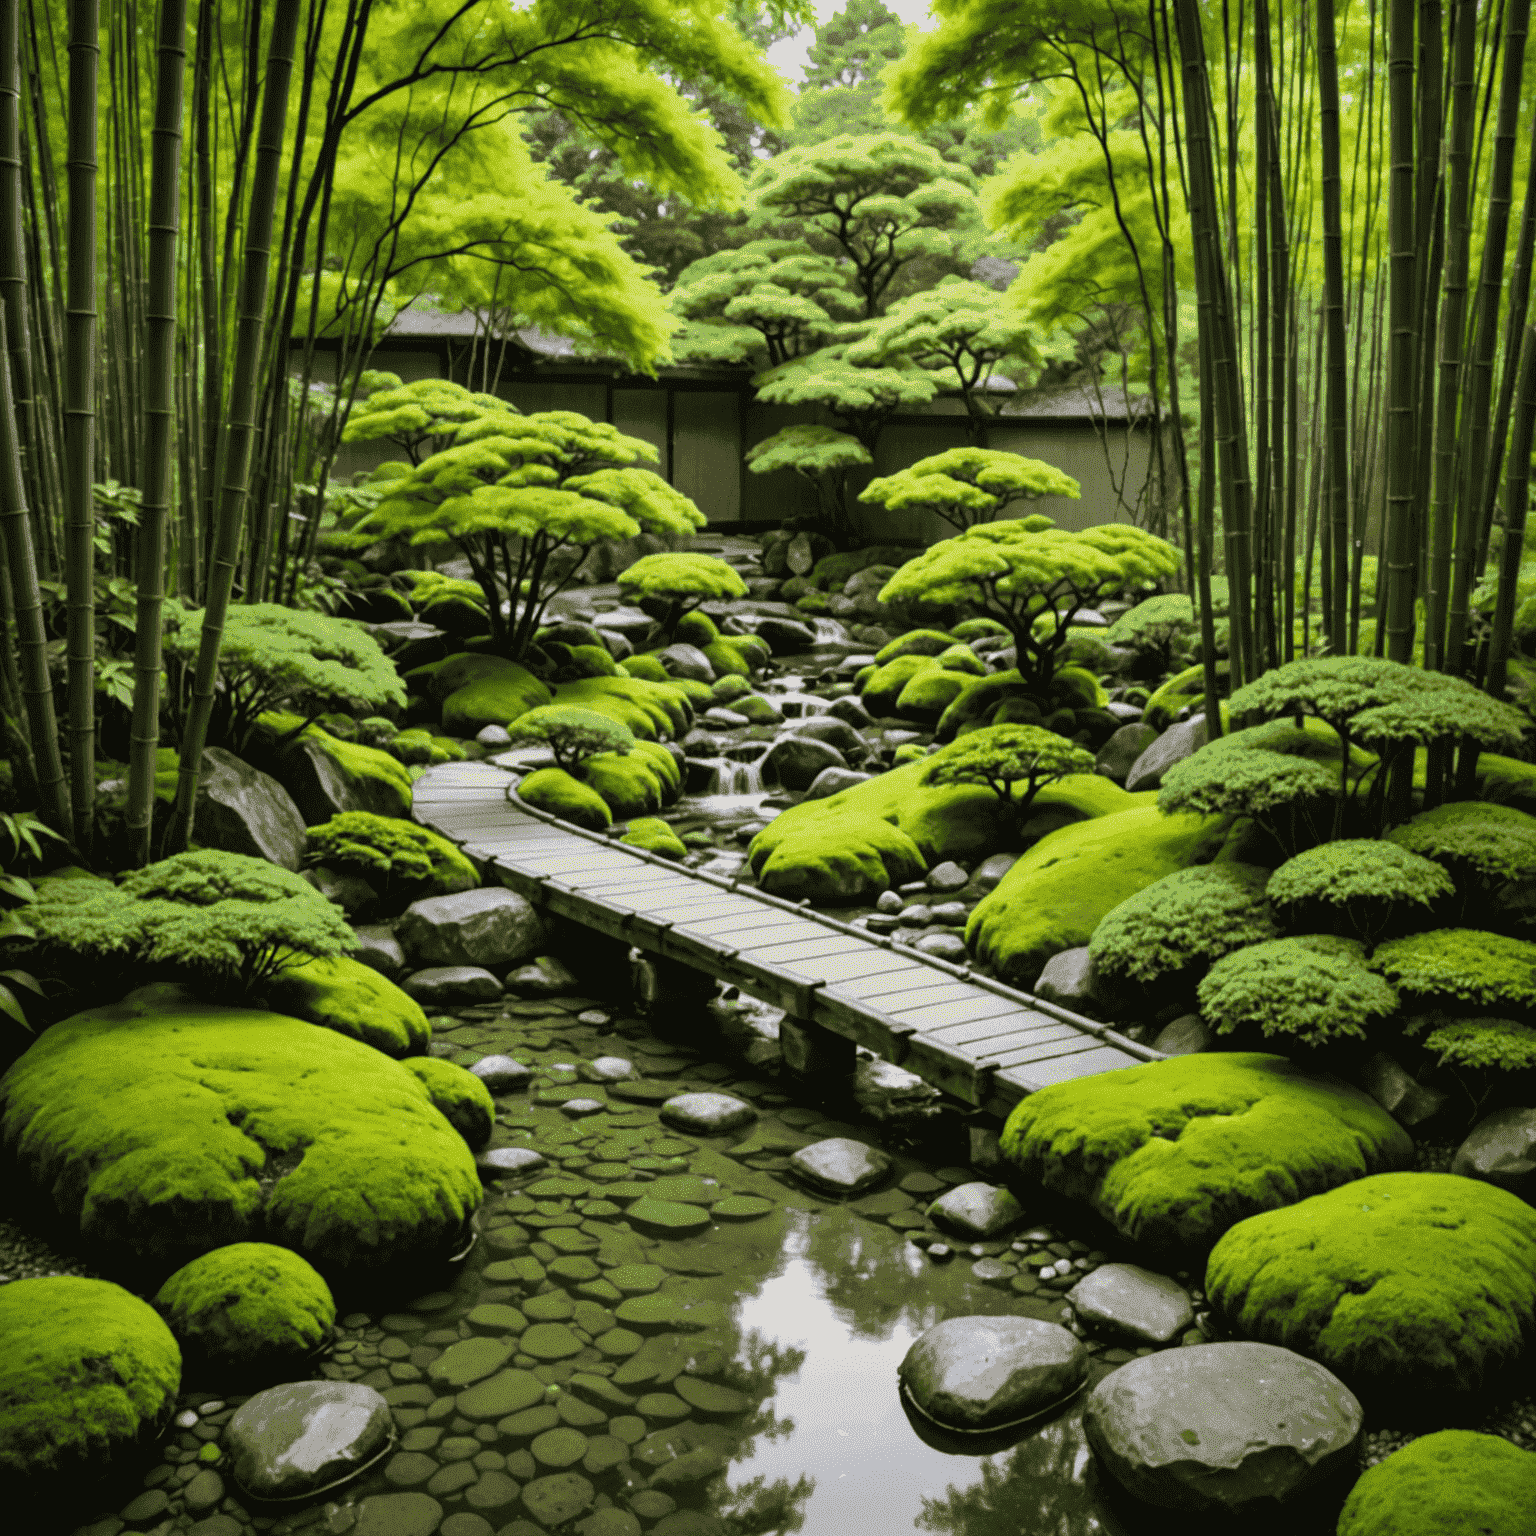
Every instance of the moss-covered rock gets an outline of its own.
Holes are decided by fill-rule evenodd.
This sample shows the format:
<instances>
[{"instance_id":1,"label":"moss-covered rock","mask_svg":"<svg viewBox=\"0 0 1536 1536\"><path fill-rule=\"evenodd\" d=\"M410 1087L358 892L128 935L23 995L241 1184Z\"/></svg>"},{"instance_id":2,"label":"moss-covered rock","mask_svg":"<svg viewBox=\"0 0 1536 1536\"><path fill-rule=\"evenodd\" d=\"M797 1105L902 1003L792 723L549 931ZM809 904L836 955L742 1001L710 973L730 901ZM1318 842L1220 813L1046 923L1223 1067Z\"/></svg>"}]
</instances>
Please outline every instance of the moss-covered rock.
<instances>
[{"instance_id":1,"label":"moss-covered rock","mask_svg":"<svg viewBox=\"0 0 1536 1536\"><path fill-rule=\"evenodd\" d=\"M212 1247L264 1236L300 1252L327 1275L441 1260L455 1249L482 1194L472 1155L409 1070L366 1045L280 1014L167 1001L155 991L54 1024L0 1080L0 1137L23 1182L89 1245L116 1261L174 1265Z\"/></svg>"},{"instance_id":2,"label":"moss-covered rock","mask_svg":"<svg viewBox=\"0 0 1536 1536\"><path fill-rule=\"evenodd\" d=\"M945 631L934 629L914 629L891 640L876 653L876 665L882 666L900 657L913 656L937 657L954 646L956 642L955 637Z\"/></svg>"},{"instance_id":3,"label":"moss-covered rock","mask_svg":"<svg viewBox=\"0 0 1536 1536\"><path fill-rule=\"evenodd\" d=\"M969 643L990 636L1011 637L1009 630L997 620L984 617L978 617L965 620L953 626L949 633L955 640Z\"/></svg>"},{"instance_id":4,"label":"moss-covered rock","mask_svg":"<svg viewBox=\"0 0 1536 1536\"><path fill-rule=\"evenodd\" d=\"M979 677L987 675L986 666L968 644L957 643L952 645L938 655L937 659L941 668L945 670Z\"/></svg>"},{"instance_id":5,"label":"moss-covered rock","mask_svg":"<svg viewBox=\"0 0 1536 1536\"><path fill-rule=\"evenodd\" d=\"M603 831L612 824L612 814L606 802L598 792L562 769L545 767L527 775L517 785L517 797L527 804L587 830Z\"/></svg>"},{"instance_id":6,"label":"moss-covered rock","mask_svg":"<svg viewBox=\"0 0 1536 1536\"><path fill-rule=\"evenodd\" d=\"M672 682L656 682L634 677L601 677L560 684L555 691L554 702L575 705L606 714L627 726L638 739L653 739L666 734L680 739L693 724L693 710L689 694Z\"/></svg>"},{"instance_id":7,"label":"moss-covered rock","mask_svg":"<svg viewBox=\"0 0 1536 1536\"><path fill-rule=\"evenodd\" d=\"M947 743L967 728L992 722L991 718L1003 703L1012 701L1029 706L1026 714L1011 723L1039 723L1044 715L1038 700L1031 696L1029 687L1016 668L982 677L973 677L961 674L964 680L961 689L943 712L935 729L935 740Z\"/></svg>"},{"instance_id":8,"label":"moss-covered rock","mask_svg":"<svg viewBox=\"0 0 1536 1536\"><path fill-rule=\"evenodd\" d=\"M758 694L750 693L732 700L727 707L744 716L751 725L780 725L784 717L779 709L768 699Z\"/></svg>"},{"instance_id":9,"label":"moss-covered rock","mask_svg":"<svg viewBox=\"0 0 1536 1536\"><path fill-rule=\"evenodd\" d=\"M893 715L899 697L914 677L923 672L940 673L936 656L919 653L909 653L877 666L873 674L859 687L860 700L873 717Z\"/></svg>"},{"instance_id":10,"label":"moss-covered rock","mask_svg":"<svg viewBox=\"0 0 1536 1536\"><path fill-rule=\"evenodd\" d=\"M1228 816L1160 815L1154 804L1145 804L1066 827L1041 839L1020 858L996 888L972 910L965 937L973 956L994 967L1003 978L1028 987L1053 955L1088 943L1099 923L1120 903L1176 870L1242 856L1247 827Z\"/></svg>"},{"instance_id":11,"label":"moss-covered rock","mask_svg":"<svg viewBox=\"0 0 1536 1536\"><path fill-rule=\"evenodd\" d=\"M14 1491L39 1487L45 1479L98 1470L116 1455L154 1435L173 1412L181 1378L181 1353L173 1334L149 1304L109 1281L68 1276L14 1280L0 1288L0 1357L5 1363L0 1396L0 1467Z\"/></svg>"},{"instance_id":12,"label":"moss-covered rock","mask_svg":"<svg viewBox=\"0 0 1536 1536\"><path fill-rule=\"evenodd\" d=\"M1498 1435L1462 1430L1443 1430L1416 1438L1365 1472L1351 1490L1340 1514L1336 1536L1528 1536L1536 1503L1536 1456Z\"/></svg>"},{"instance_id":13,"label":"moss-covered rock","mask_svg":"<svg viewBox=\"0 0 1536 1536\"><path fill-rule=\"evenodd\" d=\"M416 899L474 889L480 884L477 869L453 843L430 829L400 817L349 811L309 830L310 858L367 880L379 894L385 906L400 909Z\"/></svg>"},{"instance_id":14,"label":"moss-covered rock","mask_svg":"<svg viewBox=\"0 0 1536 1536\"><path fill-rule=\"evenodd\" d=\"M421 1005L376 970L351 957L302 958L285 968L266 988L266 1002L273 1010L332 1030L396 1058L425 1051L431 1039L431 1027Z\"/></svg>"},{"instance_id":15,"label":"moss-covered rock","mask_svg":"<svg viewBox=\"0 0 1536 1536\"><path fill-rule=\"evenodd\" d=\"M1204 707L1204 665L1195 665L1171 677L1152 694L1143 710L1143 722L1160 731L1165 730L1186 707L1193 713ZM1216 665L1222 693L1226 694L1229 664L1223 660Z\"/></svg>"},{"instance_id":16,"label":"moss-covered rock","mask_svg":"<svg viewBox=\"0 0 1536 1536\"><path fill-rule=\"evenodd\" d=\"M1075 710L1080 707L1101 708L1108 702L1108 695L1094 674L1081 666L1069 666L1060 667L1053 676L1051 690L1052 700Z\"/></svg>"},{"instance_id":17,"label":"moss-covered rock","mask_svg":"<svg viewBox=\"0 0 1536 1536\"><path fill-rule=\"evenodd\" d=\"M649 814L662 808L666 789L655 762L637 751L624 754L601 754L586 759L581 765L579 772L583 782L601 798L615 819L625 820Z\"/></svg>"},{"instance_id":18,"label":"moss-covered rock","mask_svg":"<svg viewBox=\"0 0 1536 1536\"><path fill-rule=\"evenodd\" d=\"M1491 1184L1446 1173L1393 1172L1367 1177L1244 1220L1228 1230L1209 1254L1205 1289L1221 1320L1232 1331L1309 1355L1340 1376L1369 1407L1433 1418L1503 1380L1536 1343L1536 1211L1518 1197Z\"/></svg>"},{"instance_id":19,"label":"moss-covered rock","mask_svg":"<svg viewBox=\"0 0 1536 1536\"><path fill-rule=\"evenodd\" d=\"M431 763L434 751L432 734L424 728L413 728L398 733L391 743L389 750L401 764L409 766L425 766Z\"/></svg>"},{"instance_id":20,"label":"moss-covered rock","mask_svg":"<svg viewBox=\"0 0 1536 1536\"><path fill-rule=\"evenodd\" d=\"M398 756L362 741L343 739L313 724L291 739L291 733L303 723L300 716L272 711L258 718L258 739L266 745L258 750L262 761L293 798L308 826L318 824L343 811L365 812L388 817L408 817L412 806L412 783Z\"/></svg>"},{"instance_id":21,"label":"moss-covered rock","mask_svg":"<svg viewBox=\"0 0 1536 1536\"><path fill-rule=\"evenodd\" d=\"M750 677L753 669L741 651L723 639L717 639L701 648L717 679L726 676Z\"/></svg>"},{"instance_id":22,"label":"moss-covered rock","mask_svg":"<svg viewBox=\"0 0 1536 1536\"><path fill-rule=\"evenodd\" d=\"M190 1370L201 1369L242 1373L255 1369L284 1369L328 1342L337 1312L328 1284L308 1262L289 1249L258 1241L228 1245L201 1255L174 1272L158 1290L153 1302L181 1345Z\"/></svg>"},{"instance_id":23,"label":"moss-covered rock","mask_svg":"<svg viewBox=\"0 0 1536 1536\"><path fill-rule=\"evenodd\" d=\"M624 843L668 858L681 859L687 854L687 847L667 822L658 818L642 817L631 821L627 831L619 840Z\"/></svg>"},{"instance_id":24,"label":"moss-covered rock","mask_svg":"<svg viewBox=\"0 0 1536 1536\"><path fill-rule=\"evenodd\" d=\"M417 1056L403 1063L423 1084L434 1106L460 1134L472 1151L480 1151L489 1141L494 1128L495 1103L485 1081L465 1068L437 1057Z\"/></svg>"},{"instance_id":25,"label":"moss-covered rock","mask_svg":"<svg viewBox=\"0 0 1536 1536\"><path fill-rule=\"evenodd\" d=\"M834 820L817 819L770 843L761 833L749 849L749 862L764 891L788 899L843 904L870 900L880 892L921 877L926 867L920 848L902 830L877 816L856 814L848 811Z\"/></svg>"},{"instance_id":26,"label":"moss-covered rock","mask_svg":"<svg viewBox=\"0 0 1536 1536\"><path fill-rule=\"evenodd\" d=\"M1239 1221L1375 1173L1409 1167L1414 1146L1405 1131L1367 1094L1334 1079L1310 1077L1281 1057L1253 1053L1188 1055L1054 1085L1019 1102L1001 1135L1004 1156L1022 1179L1070 1200L1088 1203L1125 1237L1160 1255L1202 1254Z\"/></svg>"},{"instance_id":27,"label":"moss-covered rock","mask_svg":"<svg viewBox=\"0 0 1536 1536\"><path fill-rule=\"evenodd\" d=\"M676 641L693 645L703 649L720 639L720 630L710 616L696 609L682 615L677 624L675 633L673 637Z\"/></svg>"},{"instance_id":28,"label":"moss-covered rock","mask_svg":"<svg viewBox=\"0 0 1536 1536\"><path fill-rule=\"evenodd\" d=\"M628 677L660 683L667 683L671 681L670 676L657 658L650 653L642 653L628 657L619 663L620 670Z\"/></svg>"},{"instance_id":29,"label":"moss-covered rock","mask_svg":"<svg viewBox=\"0 0 1536 1536\"><path fill-rule=\"evenodd\" d=\"M945 710L964 689L968 679L962 671L944 670L941 663L936 661L932 667L918 671L902 688L895 701L894 710L899 717L934 726ZM868 692L864 699L868 706Z\"/></svg>"},{"instance_id":30,"label":"moss-covered rock","mask_svg":"<svg viewBox=\"0 0 1536 1536\"><path fill-rule=\"evenodd\" d=\"M472 740L487 724L506 726L528 710L551 703L551 692L547 685L526 668L508 659L484 656L475 659L483 664L476 668L472 677L443 698L441 723L444 733Z\"/></svg>"},{"instance_id":31,"label":"moss-covered rock","mask_svg":"<svg viewBox=\"0 0 1536 1536\"><path fill-rule=\"evenodd\" d=\"M636 742L631 751L631 756L636 756L648 763L662 785L663 794L662 805L671 805L680 797L683 785L683 772L676 756L663 744L642 739Z\"/></svg>"},{"instance_id":32,"label":"moss-covered rock","mask_svg":"<svg viewBox=\"0 0 1536 1536\"><path fill-rule=\"evenodd\" d=\"M755 632L738 635L722 635L717 643L737 653L755 674L771 661L773 653L769 643Z\"/></svg>"}]
</instances>

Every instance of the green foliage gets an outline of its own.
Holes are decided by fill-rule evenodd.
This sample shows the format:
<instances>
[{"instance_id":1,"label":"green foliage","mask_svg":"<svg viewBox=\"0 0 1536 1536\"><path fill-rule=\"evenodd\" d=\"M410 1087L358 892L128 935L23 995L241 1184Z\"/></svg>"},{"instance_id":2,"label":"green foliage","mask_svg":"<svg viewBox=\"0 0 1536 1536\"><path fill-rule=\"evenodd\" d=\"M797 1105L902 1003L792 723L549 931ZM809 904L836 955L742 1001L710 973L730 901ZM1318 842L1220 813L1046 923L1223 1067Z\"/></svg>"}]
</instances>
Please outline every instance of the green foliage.
<instances>
[{"instance_id":1,"label":"green foliage","mask_svg":"<svg viewBox=\"0 0 1536 1536\"><path fill-rule=\"evenodd\" d=\"M606 753L627 754L636 744L631 730L608 715L591 709L556 704L534 708L521 715L507 727L514 740L537 740L547 744L555 757L558 769L574 773L589 758Z\"/></svg>"},{"instance_id":2,"label":"green foliage","mask_svg":"<svg viewBox=\"0 0 1536 1536\"><path fill-rule=\"evenodd\" d=\"M1094 770L1094 755L1053 733L1035 726L1002 724L973 731L933 754L921 783L931 786L978 784L989 788L1009 809L1012 816L1020 821L1043 786L1074 774L1091 774Z\"/></svg>"},{"instance_id":3,"label":"green foliage","mask_svg":"<svg viewBox=\"0 0 1536 1536\"><path fill-rule=\"evenodd\" d=\"M643 556L619 575L618 582L622 595L629 601L647 599L667 605L662 627L668 643L672 640L684 615L706 600L728 600L745 596L748 590L738 572L725 561L711 555L683 552L667 552Z\"/></svg>"},{"instance_id":4,"label":"green foliage","mask_svg":"<svg viewBox=\"0 0 1536 1536\"><path fill-rule=\"evenodd\" d=\"M478 1151L488 1143L494 1131L496 1106L492 1096L482 1079L460 1065L432 1056L413 1056L401 1063L418 1078L426 1089L434 1106L460 1134L471 1150Z\"/></svg>"},{"instance_id":5,"label":"green foliage","mask_svg":"<svg viewBox=\"0 0 1536 1536\"><path fill-rule=\"evenodd\" d=\"M1340 1515L1336 1536L1522 1536L1536 1501L1536 1457L1500 1435L1455 1429L1420 1435L1365 1471L1349 1492Z\"/></svg>"},{"instance_id":6,"label":"green foliage","mask_svg":"<svg viewBox=\"0 0 1536 1536\"><path fill-rule=\"evenodd\" d=\"M1283 925L1294 932L1335 932L1373 946L1385 932L1425 926L1433 920L1438 903L1454 891L1451 877L1439 865L1389 842L1371 839L1345 839L1313 848L1288 860L1274 872L1268 897Z\"/></svg>"},{"instance_id":7,"label":"green foliage","mask_svg":"<svg viewBox=\"0 0 1536 1536\"><path fill-rule=\"evenodd\" d=\"M1057 529L1049 518L1037 514L1024 519L975 524L954 538L939 541L899 569L878 595L881 602L913 609L916 613L949 606L965 606L1004 625L1016 644L1018 672L1037 698L1048 699L1074 614L1098 601L1172 575L1178 568L1178 550L1167 542L1130 525L1102 525L1075 533ZM1037 623L1048 614L1052 621L1042 631ZM972 493L991 495L979 484Z\"/></svg>"},{"instance_id":8,"label":"green foliage","mask_svg":"<svg viewBox=\"0 0 1536 1536\"><path fill-rule=\"evenodd\" d=\"M1536 1029L1513 1020L1495 1019L1468 1019L1442 1025L1429 1033L1423 1042L1426 1050L1437 1054L1440 1064L1512 1072L1536 1069Z\"/></svg>"},{"instance_id":9,"label":"green foliage","mask_svg":"<svg viewBox=\"0 0 1536 1536\"><path fill-rule=\"evenodd\" d=\"M430 378L403 385L397 376L385 374L378 377L378 387L358 397L347 415L342 434L342 443L387 441L403 449L411 465L419 463L424 451L430 455L449 446L458 427L492 410L516 416L516 408L495 396L473 392L451 380Z\"/></svg>"},{"instance_id":10,"label":"green foliage","mask_svg":"<svg viewBox=\"0 0 1536 1536\"><path fill-rule=\"evenodd\" d=\"M1387 834L1388 841L1443 866L1454 880L1465 916L1478 916L1503 926L1503 919L1522 924L1530 921L1536 890L1536 818L1513 807L1477 801L1457 801L1423 812Z\"/></svg>"},{"instance_id":11,"label":"green foliage","mask_svg":"<svg viewBox=\"0 0 1536 1536\"><path fill-rule=\"evenodd\" d=\"M1175 871L1122 901L1096 926L1088 947L1095 968L1104 978L1129 980L1144 988L1170 985L1182 991L1216 960L1233 951L1277 937L1265 893L1269 870L1232 861Z\"/></svg>"},{"instance_id":12,"label":"green foliage","mask_svg":"<svg viewBox=\"0 0 1536 1536\"><path fill-rule=\"evenodd\" d=\"M811 482L816 488L824 522L833 527L846 519L846 485L848 472L855 467L873 462L871 454L856 438L834 428L812 424L800 424L783 429L749 448L744 459L751 472L763 475L787 468Z\"/></svg>"},{"instance_id":13,"label":"green foliage","mask_svg":"<svg viewBox=\"0 0 1536 1536\"><path fill-rule=\"evenodd\" d=\"M1123 614L1109 627L1104 638L1111 644L1129 646L1152 657L1161 673L1170 670L1174 651L1183 648L1196 634L1197 619L1190 596L1182 593L1169 593L1148 598Z\"/></svg>"},{"instance_id":14,"label":"green foliage","mask_svg":"<svg viewBox=\"0 0 1536 1536\"><path fill-rule=\"evenodd\" d=\"M306 956L330 957L355 947L355 938L342 913L299 876L255 857L205 849L175 856L133 872L116 887L105 881L49 881L24 913L24 936L51 954L169 969L194 978L220 993L249 998L286 967L303 964Z\"/></svg>"},{"instance_id":15,"label":"green foliage","mask_svg":"<svg viewBox=\"0 0 1536 1536\"><path fill-rule=\"evenodd\" d=\"M475 887L479 881L473 866L445 837L408 819L345 811L308 831L308 858L311 863L325 863L357 873L370 882L385 899L441 894Z\"/></svg>"},{"instance_id":16,"label":"green foliage","mask_svg":"<svg viewBox=\"0 0 1536 1536\"><path fill-rule=\"evenodd\" d=\"M209 736L210 744L225 745L238 754L249 748L260 714L286 708L301 717L298 729L329 711L372 712L405 705L405 690L392 663L364 627L349 620L296 610L274 603L232 604L226 617L218 664L221 689L216 698ZM190 610L170 599L165 606L165 653L190 676L201 643L204 609ZM186 706L181 691L172 694L178 709Z\"/></svg>"},{"instance_id":17,"label":"green foliage","mask_svg":"<svg viewBox=\"0 0 1536 1536\"><path fill-rule=\"evenodd\" d=\"M1536 944L1492 932L1468 929L1438 929L1389 941L1376 949L1369 964L1402 994L1405 1008L1422 1015L1439 1009L1453 1013L1484 1012L1498 1016L1522 1018L1536 1013Z\"/></svg>"},{"instance_id":18,"label":"green foliage","mask_svg":"<svg viewBox=\"0 0 1536 1536\"><path fill-rule=\"evenodd\" d=\"M1219 1035L1257 1029L1267 1037L1288 1038L1301 1045L1320 1046L1342 1038L1364 1039L1369 1028L1396 1013L1399 998L1391 986L1367 969L1357 946L1339 938L1331 951L1308 937L1272 940L1235 951L1216 962L1198 988L1200 1011Z\"/></svg>"},{"instance_id":19,"label":"green foliage","mask_svg":"<svg viewBox=\"0 0 1536 1536\"><path fill-rule=\"evenodd\" d=\"M4 845L0 850L0 869L8 869L12 864L24 861L41 862L44 856L44 843L64 844L64 837L32 811L0 812L0 836ZM0 892L8 891L10 887L0 884ZM7 880L16 878L6 875Z\"/></svg>"},{"instance_id":20,"label":"green foliage","mask_svg":"<svg viewBox=\"0 0 1536 1536\"><path fill-rule=\"evenodd\" d=\"M528 775L516 785L519 799L529 805L587 830L604 831L612 824L612 812L597 791L562 769L544 767Z\"/></svg>"},{"instance_id":21,"label":"green foliage","mask_svg":"<svg viewBox=\"0 0 1536 1536\"><path fill-rule=\"evenodd\" d=\"M859 497L861 501L881 506L888 512L932 513L963 532L976 524L987 522L1012 502L1052 495L1080 499L1080 483L1046 463L1012 453L973 447L949 450L921 460L893 475L872 480Z\"/></svg>"}]
</instances>

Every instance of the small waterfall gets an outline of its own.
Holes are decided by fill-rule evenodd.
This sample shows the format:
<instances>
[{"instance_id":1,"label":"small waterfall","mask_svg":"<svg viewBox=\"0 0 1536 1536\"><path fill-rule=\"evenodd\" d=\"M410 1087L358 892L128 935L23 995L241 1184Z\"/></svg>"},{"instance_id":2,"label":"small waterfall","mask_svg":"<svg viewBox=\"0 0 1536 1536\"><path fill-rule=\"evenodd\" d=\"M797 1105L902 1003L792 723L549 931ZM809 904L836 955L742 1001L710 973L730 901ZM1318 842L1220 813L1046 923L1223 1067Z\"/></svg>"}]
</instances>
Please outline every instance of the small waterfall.
<instances>
[{"instance_id":1,"label":"small waterfall","mask_svg":"<svg viewBox=\"0 0 1536 1536\"><path fill-rule=\"evenodd\" d=\"M786 719L820 716L828 714L826 701L814 694L786 696L780 700L780 707Z\"/></svg>"},{"instance_id":2,"label":"small waterfall","mask_svg":"<svg viewBox=\"0 0 1536 1536\"><path fill-rule=\"evenodd\" d=\"M723 758L714 759L713 778L705 793L710 796L729 795L749 795L762 792L763 788L760 757L751 761L734 761Z\"/></svg>"},{"instance_id":3,"label":"small waterfall","mask_svg":"<svg viewBox=\"0 0 1536 1536\"><path fill-rule=\"evenodd\" d=\"M816 645L837 644L850 644L846 628L840 621L826 616L808 615L806 621L812 629Z\"/></svg>"}]
</instances>

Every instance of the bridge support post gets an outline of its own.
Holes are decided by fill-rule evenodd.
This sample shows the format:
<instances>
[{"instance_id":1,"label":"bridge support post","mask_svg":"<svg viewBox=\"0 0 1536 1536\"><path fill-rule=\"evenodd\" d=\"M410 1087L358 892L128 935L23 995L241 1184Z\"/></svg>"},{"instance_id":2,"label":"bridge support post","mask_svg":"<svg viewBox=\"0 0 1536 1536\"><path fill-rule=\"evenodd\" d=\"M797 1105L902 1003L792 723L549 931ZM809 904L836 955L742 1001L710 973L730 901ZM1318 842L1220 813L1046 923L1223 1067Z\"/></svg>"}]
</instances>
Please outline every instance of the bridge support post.
<instances>
[{"instance_id":1,"label":"bridge support post","mask_svg":"<svg viewBox=\"0 0 1536 1536\"><path fill-rule=\"evenodd\" d=\"M714 978L684 963L642 953L630 959L630 983L635 1004L645 1014L652 1016L665 1009L684 1010L700 1008L713 997L717 986Z\"/></svg>"},{"instance_id":2,"label":"bridge support post","mask_svg":"<svg viewBox=\"0 0 1536 1536\"><path fill-rule=\"evenodd\" d=\"M853 1075L856 1058L856 1042L814 1022L786 1015L780 1022L779 1041L783 1065L798 1076L822 1081L847 1079Z\"/></svg>"}]
</instances>

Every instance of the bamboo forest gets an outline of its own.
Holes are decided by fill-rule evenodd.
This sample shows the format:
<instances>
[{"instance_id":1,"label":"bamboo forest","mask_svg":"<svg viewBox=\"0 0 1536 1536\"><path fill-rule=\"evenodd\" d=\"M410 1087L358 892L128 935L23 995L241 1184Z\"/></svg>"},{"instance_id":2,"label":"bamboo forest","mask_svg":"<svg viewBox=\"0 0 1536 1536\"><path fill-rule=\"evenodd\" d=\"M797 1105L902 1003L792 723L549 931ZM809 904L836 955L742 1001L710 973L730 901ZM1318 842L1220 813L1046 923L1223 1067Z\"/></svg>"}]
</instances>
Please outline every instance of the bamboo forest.
<instances>
[{"instance_id":1,"label":"bamboo forest","mask_svg":"<svg viewBox=\"0 0 1536 1536\"><path fill-rule=\"evenodd\" d=\"M1536 1536L1536 55L1527 0L0 0L0 1518L20 1536L1251 1536Z\"/></svg>"}]
</instances>

